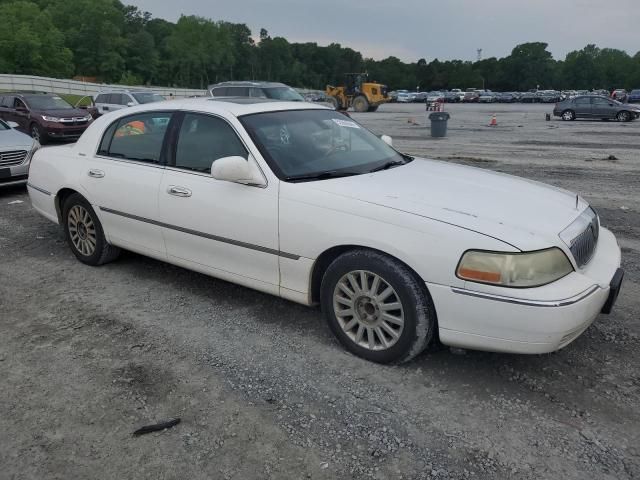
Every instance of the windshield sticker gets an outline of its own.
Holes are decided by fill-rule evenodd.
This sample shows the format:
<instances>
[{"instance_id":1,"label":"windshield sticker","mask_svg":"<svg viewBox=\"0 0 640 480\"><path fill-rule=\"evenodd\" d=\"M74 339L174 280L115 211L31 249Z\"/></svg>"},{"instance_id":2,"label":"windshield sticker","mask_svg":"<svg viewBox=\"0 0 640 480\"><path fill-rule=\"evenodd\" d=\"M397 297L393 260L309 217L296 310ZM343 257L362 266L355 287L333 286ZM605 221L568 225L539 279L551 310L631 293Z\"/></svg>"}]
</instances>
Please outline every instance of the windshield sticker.
<instances>
[{"instance_id":1,"label":"windshield sticker","mask_svg":"<svg viewBox=\"0 0 640 480\"><path fill-rule=\"evenodd\" d=\"M349 128L353 128L360 129L359 125L352 121L345 120L339 119L332 119L333 122L340 126Z\"/></svg>"}]
</instances>

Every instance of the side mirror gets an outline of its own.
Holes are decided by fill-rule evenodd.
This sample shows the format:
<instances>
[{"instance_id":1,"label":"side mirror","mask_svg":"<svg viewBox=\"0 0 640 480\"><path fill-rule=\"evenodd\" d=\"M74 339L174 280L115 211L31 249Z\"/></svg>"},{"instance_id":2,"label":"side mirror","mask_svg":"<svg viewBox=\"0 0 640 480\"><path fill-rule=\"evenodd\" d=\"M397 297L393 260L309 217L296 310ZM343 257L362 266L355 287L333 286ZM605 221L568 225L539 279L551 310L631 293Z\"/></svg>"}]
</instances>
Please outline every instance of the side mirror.
<instances>
[{"instance_id":1,"label":"side mirror","mask_svg":"<svg viewBox=\"0 0 640 480\"><path fill-rule=\"evenodd\" d=\"M393 142L392 137L391 137L387 135L383 135L379 138L388 145L391 146L393 146Z\"/></svg>"},{"instance_id":2,"label":"side mirror","mask_svg":"<svg viewBox=\"0 0 640 480\"><path fill-rule=\"evenodd\" d=\"M135 106L135 103L133 102L128 102L127 105L127 107L131 107Z\"/></svg>"},{"instance_id":3,"label":"side mirror","mask_svg":"<svg viewBox=\"0 0 640 480\"><path fill-rule=\"evenodd\" d=\"M11 121L6 121L7 124L10 128L15 129L19 127L19 124L15 122Z\"/></svg>"},{"instance_id":4,"label":"side mirror","mask_svg":"<svg viewBox=\"0 0 640 480\"><path fill-rule=\"evenodd\" d=\"M265 186L266 182L256 163L251 155L248 160L240 156L231 156L218 159L212 163L211 176L217 180L248 185L261 186Z\"/></svg>"}]
</instances>

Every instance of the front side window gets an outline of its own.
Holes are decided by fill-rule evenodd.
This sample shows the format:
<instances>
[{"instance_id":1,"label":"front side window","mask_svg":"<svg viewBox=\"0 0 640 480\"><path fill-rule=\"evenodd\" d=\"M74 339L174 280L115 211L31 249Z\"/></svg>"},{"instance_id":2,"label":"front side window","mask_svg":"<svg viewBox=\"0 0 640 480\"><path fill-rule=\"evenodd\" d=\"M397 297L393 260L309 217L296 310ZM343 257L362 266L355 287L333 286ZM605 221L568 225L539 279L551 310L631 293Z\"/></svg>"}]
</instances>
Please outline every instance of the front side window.
<instances>
[{"instance_id":1,"label":"front side window","mask_svg":"<svg viewBox=\"0 0 640 480\"><path fill-rule=\"evenodd\" d=\"M227 96L227 87L218 87L213 89L212 90L212 95L215 97L222 97Z\"/></svg>"},{"instance_id":2,"label":"front side window","mask_svg":"<svg viewBox=\"0 0 640 480\"><path fill-rule=\"evenodd\" d=\"M151 112L124 117L109 127L106 132L100 145L99 154L117 158L152 163L160 163L163 142L172 114L165 112Z\"/></svg>"},{"instance_id":3,"label":"front side window","mask_svg":"<svg viewBox=\"0 0 640 480\"><path fill-rule=\"evenodd\" d=\"M597 106L607 106L611 103L613 103L613 101L606 99L597 97L592 99L593 104Z\"/></svg>"},{"instance_id":4,"label":"front side window","mask_svg":"<svg viewBox=\"0 0 640 480\"><path fill-rule=\"evenodd\" d=\"M100 94L96 97L95 102L96 103L108 103L106 102L107 98L107 95L103 94Z\"/></svg>"},{"instance_id":5,"label":"front side window","mask_svg":"<svg viewBox=\"0 0 640 480\"><path fill-rule=\"evenodd\" d=\"M125 104L124 99L122 94L118 93L113 93L109 95L109 99L108 103L114 105L123 105Z\"/></svg>"},{"instance_id":6,"label":"front side window","mask_svg":"<svg viewBox=\"0 0 640 480\"><path fill-rule=\"evenodd\" d=\"M24 102L18 98L15 98L13 108L18 109L26 109L26 106Z\"/></svg>"},{"instance_id":7,"label":"front side window","mask_svg":"<svg viewBox=\"0 0 640 480\"><path fill-rule=\"evenodd\" d=\"M144 104L162 101L166 100L162 96L152 92L141 92L139 93L132 93L132 95L139 104Z\"/></svg>"},{"instance_id":8,"label":"front side window","mask_svg":"<svg viewBox=\"0 0 640 480\"><path fill-rule=\"evenodd\" d=\"M294 110L253 114L242 116L240 120L279 177L286 181L309 180L319 177L328 178L335 176L363 174L381 168L387 165L403 164L408 160L369 131L343 114L331 110L319 109L317 110Z\"/></svg>"},{"instance_id":9,"label":"front side window","mask_svg":"<svg viewBox=\"0 0 640 480\"><path fill-rule=\"evenodd\" d=\"M199 172L210 173L213 162L223 157L234 156L248 157L248 153L243 144L233 129L225 120L209 115L186 113L180 129L176 150L175 161L175 167Z\"/></svg>"},{"instance_id":10,"label":"front side window","mask_svg":"<svg viewBox=\"0 0 640 480\"><path fill-rule=\"evenodd\" d=\"M253 87L249 89L250 97L255 98L267 98L266 93L265 95L264 91L260 88Z\"/></svg>"},{"instance_id":11,"label":"front side window","mask_svg":"<svg viewBox=\"0 0 640 480\"><path fill-rule=\"evenodd\" d=\"M248 89L247 87L228 87L227 94L227 96L248 97L249 96Z\"/></svg>"},{"instance_id":12,"label":"front side window","mask_svg":"<svg viewBox=\"0 0 640 480\"><path fill-rule=\"evenodd\" d=\"M295 90L290 87L283 86L281 87L277 87L265 88L264 91L265 94L268 98L273 99L287 101L298 101L303 102L304 98Z\"/></svg>"},{"instance_id":13,"label":"front side window","mask_svg":"<svg viewBox=\"0 0 640 480\"><path fill-rule=\"evenodd\" d=\"M30 105L32 109L37 110L50 110L71 109L73 108L70 104L60 97L58 96L41 96L26 97L27 101Z\"/></svg>"}]
</instances>

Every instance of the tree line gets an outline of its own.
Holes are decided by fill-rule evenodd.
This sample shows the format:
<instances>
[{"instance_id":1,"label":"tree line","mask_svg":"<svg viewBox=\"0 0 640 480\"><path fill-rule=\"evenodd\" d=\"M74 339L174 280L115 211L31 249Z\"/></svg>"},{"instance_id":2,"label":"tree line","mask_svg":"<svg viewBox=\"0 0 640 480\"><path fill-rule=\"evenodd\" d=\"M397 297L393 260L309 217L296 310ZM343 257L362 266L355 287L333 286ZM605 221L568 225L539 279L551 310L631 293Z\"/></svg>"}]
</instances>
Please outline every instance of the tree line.
<instances>
[{"instance_id":1,"label":"tree line","mask_svg":"<svg viewBox=\"0 0 640 480\"><path fill-rule=\"evenodd\" d=\"M407 64L394 56L381 60L366 58L359 52L336 43L321 47L315 43L292 43L279 36L272 37L262 28L256 41L247 25L212 20L197 16L182 16L175 24L115 0L0 0L0 73L28 74L65 78L76 76L95 78L101 82L135 85L156 85L191 88L205 88L208 84L226 80L263 80L280 81L293 86L322 89L328 84L340 84L345 72L368 72L371 79L385 84L393 89L426 90L458 88L483 88L499 91L519 91L537 88L548 89L640 88L640 51L633 56L621 50L590 45L568 54L564 60L555 60L544 42L526 43L515 47L509 56L475 61L422 59Z\"/></svg>"}]
</instances>

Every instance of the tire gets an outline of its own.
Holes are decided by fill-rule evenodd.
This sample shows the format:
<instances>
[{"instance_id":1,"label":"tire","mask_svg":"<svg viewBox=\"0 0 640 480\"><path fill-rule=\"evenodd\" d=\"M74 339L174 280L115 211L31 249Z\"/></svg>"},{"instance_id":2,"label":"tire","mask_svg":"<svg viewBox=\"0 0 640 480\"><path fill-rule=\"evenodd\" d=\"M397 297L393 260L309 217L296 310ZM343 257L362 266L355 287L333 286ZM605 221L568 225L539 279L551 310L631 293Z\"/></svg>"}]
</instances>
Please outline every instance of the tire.
<instances>
[{"instance_id":1,"label":"tire","mask_svg":"<svg viewBox=\"0 0 640 480\"><path fill-rule=\"evenodd\" d=\"M562 112L561 117L564 121L571 121L575 120L576 116L575 117L575 112L571 110L566 110Z\"/></svg>"},{"instance_id":2,"label":"tire","mask_svg":"<svg viewBox=\"0 0 640 480\"><path fill-rule=\"evenodd\" d=\"M46 134L45 134L37 123L32 123L29 128L29 132L32 138L37 141L42 145L47 144L49 140Z\"/></svg>"},{"instance_id":3,"label":"tire","mask_svg":"<svg viewBox=\"0 0 640 480\"><path fill-rule=\"evenodd\" d=\"M372 106L368 108L368 112L376 112L378 110L379 106Z\"/></svg>"},{"instance_id":4,"label":"tire","mask_svg":"<svg viewBox=\"0 0 640 480\"><path fill-rule=\"evenodd\" d=\"M64 201L62 219L66 240L77 259L88 265L97 266L116 260L121 250L107 242L100 222L95 212L88 201L79 194L74 193Z\"/></svg>"},{"instance_id":5,"label":"tire","mask_svg":"<svg viewBox=\"0 0 640 480\"><path fill-rule=\"evenodd\" d=\"M621 111L617 113L616 118L618 121L623 122L627 122L631 120L631 116L629 112L627 111Z\"/></svg>"},{"instance_id":6,"label":"tire","mask_svg":"<svg viewBox=\"0 0 640 480\"><path fill-rule=\"evenodd\" d=\"M352 104L354 111L359 112L364 112L368 111L369 107L369 103L366 97L362 95L359 95L353 99Z\"/></svg>"},{"instance_id":7,"label":"tire","mask_svg":"<svg viewBox=\"0 0 640 480\"><path fill-rule=\"evenodd\" d=\"M339 99L333 96L329 96L328 98L328 102L332 104L334 109L337 110L340 108L340 104Z\"/></svg>"},{"instance_id":8,"label":"tire","mask_svg":"<svg viewBox=\"0 0 640 480\"><path fill-rule=\"evenodd\" d=\"M347 350L360 357L378 363L401 363L411 360L425 349L433 338L436 325L436 315L432 300L421 279L405 265L380 252L368 250L353 250L342 255L332 262L325 273L321 285L321 307L326 320L333 333Z\"/></svg>"}]
</instances>

